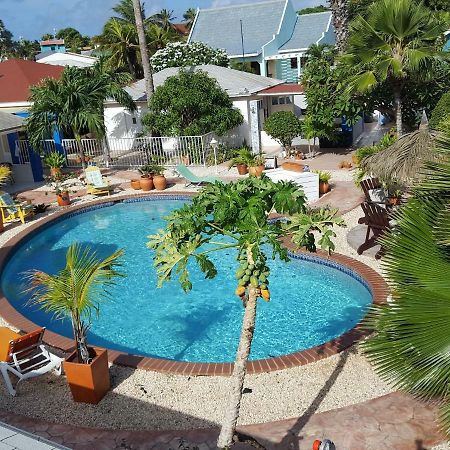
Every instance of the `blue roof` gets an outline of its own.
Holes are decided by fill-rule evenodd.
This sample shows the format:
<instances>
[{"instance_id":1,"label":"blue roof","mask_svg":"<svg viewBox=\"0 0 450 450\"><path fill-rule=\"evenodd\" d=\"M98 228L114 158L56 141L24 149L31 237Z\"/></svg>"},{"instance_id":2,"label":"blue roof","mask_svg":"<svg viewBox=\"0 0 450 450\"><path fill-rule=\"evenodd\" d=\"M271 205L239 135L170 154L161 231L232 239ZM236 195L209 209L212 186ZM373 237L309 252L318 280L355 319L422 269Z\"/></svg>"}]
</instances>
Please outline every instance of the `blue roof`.
<instances>
[{"instance_id":1,"label":"blue roof","mask_svg":"<svg viewBox=\"0 0 450 450\"><path fill-rule=\"evenodd\" d=\"M190 42L203 42L211 47L225 49L229 55L242 55L240 24L241 19L243 24L244 44L245 54L259 54L263 45L269 42L278 31L282 18L286 0L273 0L267 2L199 10L190 38Z\"/></svg>"},{"instance_id":2,"label":"blue roof","mask_svg":"<svg viewBox=\"0 0 450 450\"><path fill-rule=\"evenodd\" d=\"M324 12L320 13L316 13L298 16L294 31L291 37L280 49L281 51L285 51L309 48L313 44L317 43L322 37L324 32L328 31L328 25L330 22L331 16L331 12ZM330 42L330 37L321 43L331 44L335 42ZM334 41L334 34L333 32L331 40ZM332 24L329 28L332 29Z\"/></svg>"}]
</instances>

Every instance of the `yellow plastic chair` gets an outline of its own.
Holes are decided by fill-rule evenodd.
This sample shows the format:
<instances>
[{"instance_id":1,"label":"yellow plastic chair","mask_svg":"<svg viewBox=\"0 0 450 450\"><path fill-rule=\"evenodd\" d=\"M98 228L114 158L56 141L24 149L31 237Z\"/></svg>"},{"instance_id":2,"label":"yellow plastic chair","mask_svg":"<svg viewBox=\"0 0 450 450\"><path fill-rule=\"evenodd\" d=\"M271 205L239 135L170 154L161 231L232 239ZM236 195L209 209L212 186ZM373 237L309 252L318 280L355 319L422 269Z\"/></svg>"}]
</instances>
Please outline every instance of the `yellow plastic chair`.
<instances>
[{"instance_id":1,"label":"yellow plastic chair","mask_svg":"<svg viewBox=\"0 0 450 450\"><path fill-rule=\"evenodd\" d=\"M16 204L10 194L0 190L0 206L3 222L4 223L12 222L18 219L23 223L25 223L25 218L34 216L33 204L17 203Z\"/></svg>"},{"instance_id":2,"label":"yellow plastic chair","mask_svg":"<svg viewBox=\"0 0 450 450\"><path fill-rule=\"evenodd\" d=\"M85 174L87 185L87 193L94 195L110 194L113 189L113 187L109 185L108 181L104 179L101 173L99 168L95 166L91 166L85 169Z\"/></svg>"}]
</instances>

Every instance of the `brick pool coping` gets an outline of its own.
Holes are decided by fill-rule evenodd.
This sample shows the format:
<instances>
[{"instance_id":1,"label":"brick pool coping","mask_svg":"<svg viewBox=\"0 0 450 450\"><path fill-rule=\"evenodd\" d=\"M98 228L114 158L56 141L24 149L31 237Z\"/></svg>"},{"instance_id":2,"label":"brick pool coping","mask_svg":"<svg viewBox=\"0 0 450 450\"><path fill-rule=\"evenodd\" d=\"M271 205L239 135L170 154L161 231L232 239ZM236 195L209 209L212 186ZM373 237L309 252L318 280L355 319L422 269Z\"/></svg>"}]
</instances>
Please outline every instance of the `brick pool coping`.
<instances>
[{"instance_id":1,"label":"brick pool coping","mask_svg":"<svg viewBox=\"0 0 450 450\"><path fill-rule=\"evenodd\" d=\"M275 371L308 364L336 354L346 349L369 334L370 330L364 328L360 323L342 335L328 342L309 349L273 358L249 361L247 365L247 373L252 374ZM193 376L230 376L233 369L233 363L196 363L184 362L134 355L114 350L108 349L108 356L111 363L155 372ZM74 212L108 203L116 203L127 199L151 197L156 194L147 193L114 197L109 197L91 202L71 206L55 213L31 225L14 236L0 248L0 271L2 270L13 250L20 241L47 224ZM372 292L373 304L385 304L389 293L389 288L383 277L370 267L350 257L336 253L330 255L318 250L317 256L348 268L355 272L364 279ZM22 332L27 333L37 328L38 326L18 312L0 290L0 315L10 324ZM51 346L67 353L73 351L73 340L46 329L45 342ZM194 197L195 193L182 192L158 193L158 197ZM290 252L298 254L306 253L295 248L290 239L286 237L283 242Z\"/></svg>"}]
</instances>

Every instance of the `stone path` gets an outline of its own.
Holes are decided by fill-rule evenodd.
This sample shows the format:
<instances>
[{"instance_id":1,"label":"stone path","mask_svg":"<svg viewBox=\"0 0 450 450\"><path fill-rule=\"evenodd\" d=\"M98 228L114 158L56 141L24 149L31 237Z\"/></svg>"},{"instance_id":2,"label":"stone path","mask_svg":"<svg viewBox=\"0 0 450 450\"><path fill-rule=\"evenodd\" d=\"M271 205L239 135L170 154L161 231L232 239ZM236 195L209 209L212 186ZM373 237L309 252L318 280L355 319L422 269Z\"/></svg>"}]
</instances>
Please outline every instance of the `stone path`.
<instances>
[{"instance_id":1,"label":"stone path","mask_svg":"<svg viewBox=\"0 0 450 450\"><path fill-rule=\"evenodd\" d=\"M269 423L243 426L238 429L243 436L251 437L267 450L311 450L314 439L328 438L335 442L337 450L429 450L432 446L444 441L444 437L440 434L436 423L437 414L434 408L419 402L407 395L396 392L366 402L340 409L315 414L317 399L303 416ZM170 431L164 432L99 430L87 428L78 428L35 420L0 410L0 420L21 428L75 450L118 450L122 449L145 450L215 450L218 429L202 429L187 431ZM246 443L238 443L233 450L248 450L255 448ZM18 447L22 449L49 449L53 447Z\"/></svg>"},{"instance_id":2,"label":"stone path","mask_svg":"<svg viewBox=\"0 0 450 450\"><path fill-rule=\"evenodd\" d=\"M2 422L0 422L0 450L48 450L67 449L67 448L51 442L41 436L34 435L23 431Z\"/></svg>"}]
</instances>

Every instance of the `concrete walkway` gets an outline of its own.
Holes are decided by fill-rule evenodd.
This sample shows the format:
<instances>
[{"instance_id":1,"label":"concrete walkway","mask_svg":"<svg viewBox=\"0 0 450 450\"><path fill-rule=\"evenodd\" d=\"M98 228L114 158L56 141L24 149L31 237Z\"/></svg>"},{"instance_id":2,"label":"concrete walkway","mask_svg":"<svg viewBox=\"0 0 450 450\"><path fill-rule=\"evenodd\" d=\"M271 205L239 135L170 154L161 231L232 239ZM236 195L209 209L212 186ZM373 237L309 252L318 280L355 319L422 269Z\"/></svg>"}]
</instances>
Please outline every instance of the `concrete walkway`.
<instances>
[{"instance_id":1,"label":"concrete walkway","mask_svg":"<svg viewBox=\"0 0 450 450\"><path fill-rule=\"evenodd\" d=\"M49 441L43 437L31 434L7 424L0 422L0 450L49 450L66 449L68 448Z\"/></svg>"},{"instance_id":2,"label":"concrete walkway","mask_svg":"<svg viewBox=\"0 0 450 450\"><path fill-rule=\"evenodd\" d=\"M417 401L408 395L396 392L360 404L316 414L317 406L321 401L319 397L313 402L303 416L269 423L242 426L238 429L243 438L249 437L260 444L260 449L273 450L311 450L314 440L328 438L334 441L337 450L429 450L433 446L446 440L439 432L437 424L437 412L433 407ZM218 433L218 429L201 429L186 431L121 431L71 427L67 425L54 424L17 415L0 410L0 419L75 450L118 450L122 449L145 450L215 450ZM238 443L233 450L249 450L256 447L246 443ZM53 447L38 447L34 446L24 447L16 447L24 450L44 449L48 450ZM37 445L42 445L38 440Z\"/></svg>"}]
</instances>

